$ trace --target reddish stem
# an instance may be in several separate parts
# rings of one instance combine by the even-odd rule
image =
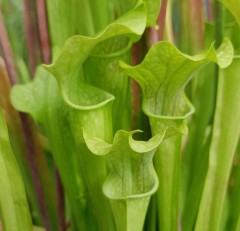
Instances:
[[[44,0],[37,0],[36,3],[37,8],[38,24],[40,40],[41,50],[42,59],[45,64],[49,64],[51,61],[51,57],[50,42],[49,35],[48,24],[46,8],[46,1]]]
[[[132,129],[136,129],[137,128],[137,124],[138,114],[141,109],[141,105],[140,107],[141,102],[140,91],[140,87],[138,83],[134,80],[131,81],[132,95],[132,123],[133,121]],[[138,43],[135,43],[132,48],[132,65],[136,65],[140,63],[140,55],[141,57],[139,45]]]
[[[165,22],[166,18],[167,2],[167,0],[162,0],[160,12],[158,19],[158,23],[157,21],[159,27],[158,34],[158,39],[159,41],[164,39]]]
[[[39,61],[39,41],[38,34],[36,17],[35,12],[36,12],[35,8],[34,1],[28,0],[24,0],[24,22],[25,30],[27,45],[27,50],[29,62],[29,67],[32,78],[34,77],[36,66],[38,65]]]
[[[4,24],[1,9],[0,12],[0,47],[2,51],[3,56],[8,74],[11,85],[13,85],[17,83],[18,81],[17,73],[12,50],[9,40],[7,31]]]
[[[190,37],[191,41],[191,45],[190,45],[192,53],[202,49],[203,47],[203,35],[204,27],[203,18],[202,5],[202,1],[198,0],[190,0],[189,8],[190,12],[190,21],[189,19],[190,27],[190,31],[192,32]]]
[[[32,123],[28,117],[25,113],[19,113],[23,128],[24,136],[27,152],[28,159],[32,176],[34,188],[35,188],[39,205],[46,230],[50,231],[51,230],[50,221],[48,215],[44,198],[44,194],[41,183],[41,179],[39,174],[35,156],[35,140],[33,136],[34,130],[33,132],[33,127]]]
[[[207,20],[209,21],[213,21],[213,1],[211,0],[206,0],[207,14]]]
[[[58,223],[58,227],[59,231],[64,231],[66,230],[65,213],[64,195],[64,190],[63,186],[59,173],[56,168],[55,173],[56,179],[57,197],[57,207]]]
[[[163,40],[164,38],[165,23],[166,17],[167,4],[167,0],[162,0],[161,7],[157,22],[158,27],[159,27],[157,31],[154,27],[150,27],[148,31],[149,35],[149,46],[151,46],[157,42]]]

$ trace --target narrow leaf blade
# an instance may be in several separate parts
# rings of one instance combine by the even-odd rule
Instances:
[[[2,110],[0,108],[0,171],[0,182],[1,186],[0,195],[0,209],[4,230],[9,231],[15,230],[24,231],[28,231],[32,230],[32,225],[31,218],[25,192],[23,181],[15,158],[11,148],[9,139],[8,134],[7,126],[3,116]]]

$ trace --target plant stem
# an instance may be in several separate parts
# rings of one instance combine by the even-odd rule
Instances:
[[[49,64],[51,61],[51,56],[50,41],[49,34],[47,17],[46,6],[46,1],[44,0],[37,0],[36,3],[38,20],[38,24],[41,47],[42,59],[45,64]]]
[[[65,212],[64,195],[64,190],[63,185],[58,171],[56,168],[55,173],[56,179],[57,197],[57,206],[58,224],[58,230],[61,231],[65,231],[66,229],[65,216]]]
[[[167,40],[174,44],[175,40],[173,30],[172,14],[172,0],[168,0],[166,12],[166,23],[165,21],[166,27],[166,36]]]
[[[223,9],[222,4],[218,1],[216,0],[215,3],[214,9],[215,17],[215,23],[216,21],[215,28],[215,33],[216,47],[219,47],[221,45],[223,38],[223,15],[224,17],[223,13]]]
[[[138,125],[137,120],[138,122],[138,114],[140,113],[141,109],[140,88],[139,84],[134,80],[131,80],[132,96],[132,130],[137,129]],[[139,45],[138,43],[134,43],[132,49],[132,64],[135,65],[139,64],[141,60],[141,56],[140,52]]]
[[[223,8],[221,4],[221,3],[216,0],[215,3],[214,7],[215,19],[215,45],[217,49],[220,45],[222,41],[223,37]],[[217,66],[215,67],[214,86],[215,86],[214,89],[215,96],[214,99],[214,110],[216,106],[216,103],[217,99],[216,99],[218,84],[218,80],[219,70]]]
[[[213,8],[212,4],[212,0],[205,0],[206,4],[207,15],[207,19],[208,21],[212,21],[213,19],[213,12],[212,8]]]
[[[2,51],[3,56],[5,60],[6,67],[11,85],[13,85],[17,83],[18,81],[17,73],[13,54],[9,40],[6,28],[5,27],[1,10],[0,11],[0,32],[1,30],[0,37],[0,47]]]
[[[159,230],[177,230],[178,228],[179,191],[180,169],[180,160],[181,156],[180,154],[181,142],[182,138],[180,134],[167,139],[162,142],[155,154],[154,160],[154,164],[159,180],[159,188],[157,192],[157,204],[158,210]]]
[[[239,161],[240,153],[238,149],[235,155],[234,164],[233,173],[230,180],[229,189],[229,206],[230,210],[228,215],[228,219],[227,226],[229,230],[235,230],[239,230],[239,226],[238,229],[237,228],[237,226],[240,220],[240,200],[239,196],[240,190],[240,159]]]
[[[167,4],[167,0],[162,0],[161,5],[160,13],[158,19],[158,24],[159,28],[158,33],[158,40],[160,41],[164,39],[165,22],[166,20]]]
[[[38,201],[43,219],[46,230],[50,231],[50,220],[48,216],[46,205],[45,203],[43,190],[41,185],[40,176],[39,174],[35,157],[35,151],[33,133],[33,129],[32,124],[29,119],[25,113],[19,113],[22,124],[23,125],[23,129],[25,140],[27,151],[28,158],[30,165],[31,172],[33,180],[33,182],[36,192]]]
[[[149,47],[156,43],[157,42],[163,40],[164,38],[165,23],[166,19],[167,5],[167,0],[162,0],[161,5],[161,7],[157,22],[158,28],[159,29],[153,28],[155,27],[150,27],[148,32],[149,36]]]
[[[203,49],[203,39],[204,25],[203,20],[202,5],[202,1],[196,0],[190,0],[190,6],[189,4],[190,12],[190,18],[189,22],[190,26],[190,31],[191,31],[190,35],[191,51],[194,52],[198,51]]]
[[[29,63],[29,68],[31,75],[32,79],[34,76],[36,67],[40,60],[39,57],[40,54],[38,33],[37,28],[37,22],[35,13],[36,11],[34,1],[29,0],[25,0],[23,1],[24,5],[24,21],[25,31],[27,46],[27,51]]]

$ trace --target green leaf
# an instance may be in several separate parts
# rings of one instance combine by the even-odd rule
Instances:
[[[187,142],[184,148],[181,171],[182,170],[181,180],[182,184],[182,203],[183,207],[182,218],[182,224],[183,230],[189,231],[193,229],[197,214],[207,170],[209,150],[211,139],[210,131],[211,127],[209,124],[212,118],[214,107],[214,80],[216,79],[210,77],[214,76],[215,64],[211,64],[196,73],[196,75],[191,83],[194,89],[192,99],[195,108],[195,112],[188,124],[189,130]]]
[[[152,160],[154,152],[163,139],[165,132],[156,135],[148,141],[137,141],[132,138],[133,134],[140,131],[128,132],[120,129],[115,135],[112,145],[102,140],[89,135],[84,130],[84,138],[88,147],[91,151],[93,153],[100,156],[105,156],[109,163],[110,172],[103,186],[104,194],[109,198],[115,219],[117,230],[142,230],[145,217],[149,201],[152,194],[157,190],[158,184],[157,176],[154,169]]]
[[[143,2],[146,4],[147,12],[147,26],[154,26],[156,23],[159,13],[161,4],[161,0],[122,0],[115,0],[115,6],[114,10],[119,14],[120,13],[121,15],[126,12],[133,8],[136,4],[138,1],[138,3]]]
[[[214,119],[212,140],[210,147],[208,171],[200,204],[195,230],[216,230],[220,229],[220,224],[227,187],[236,148],[239,140],[240,130],[240,100],[239,102],[240,94],[240,80],[239,76],[240,64],[240,59],[234,59],[233,63],[226,69],[220,71],[218,88],[217,101]]]
[[[229,206],[228,221],[227,226],[229,230],[239,230],[240,218],[240,200],[239,196],[240,190],[240,164],[238,163],[234,163],[231,177],[233,177],[234,184],[233,182],[233,184],[229,186],[229,196],[228,194],[229,200]],[[239,158],[240,152],[240,142],[236,151],[236,155],[235,158]]]
[[[3,116],[2,110],[0,108],[0,182],[1,186],[0,195],[0,212],[4,230],[9,231],[17,230],[22,231],[28,231],[32,230],[32,225],[31,218],[23,182],[22,177],[15,158],[9,141],[7,126]]]
[[[49,28],[52,50],[53,48],[53,56],[55,57],[57,53],[55,53],[57,49],[55,48],[62,48],[66,40],[71,36],[76,35],[74,34],[93,35],[95,32],[91,12],[90,5],[89,1],[83,0],[71,0],[67,1],[63,0],[48,0],[46,2],[48,14]],[[81,11],[81,14],[78,13]]]
[[[192,153],[191,151],[192,158],[194,161],[186,163],[184,164],[192,164],[191,169],[190,169],[188,173],[190,176],[186,176],[190,178],[189,187],[185,194],[186,199],[182,213],[182,224],[183,230],[190,231],[194,229],[194,227],[197,215],[202,194],[205,180],[207,174],[208,166],[209,151],[211,139],[211,134],[207,134],[207,138],[206,136],[204,142],[201,147],[197,149],[196,147]],[[186,178],[185,174],[181,179],[185,180],[184,177]],[[184,154],[185,156],[185,151]]]
[[[240,8],[239,1],[237,0],[218,0],[225,5],[234,16],[236,19],[236,20],[240,26]]]
[[[154,26],[156,23],[159,13],[161,5],[161,0],[144,0],[145,4],[146,2],[147,10],[147,26]]]

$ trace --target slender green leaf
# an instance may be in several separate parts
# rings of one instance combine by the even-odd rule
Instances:
[[[182,228],[187,231],[193,229],[195,222],[201,197],[202,192],[207,170],[209,150],[211,139],[211,126],[209,125],[212,119],[214,108],[214,101],[215,97],[214,84],[215,80],[214,76],[216,65],[213,63],[196,72],[190,84],[191,90],[191,100],[195,108],[195,112],[188,123],[189,131],[187,141],[183,153],[181,183],[182,187],[181,196],[182,224]],[[214,29],[213,25],[205,24],[205,36],[204,47],[209,47],[214,37]]]
[[[185,195],[186,199],[183,209],[182,214],[182,226],[183,230],[189,231],[193,230],[195,223],[201,198],[203,190],[205,179],[207,174],[208,166],[209,151],[211,140],[211,134],[208,134],[205,141],[200,148],[196,148],[191,154],[197,157],[195,159],[194,163],[193,161],[193,166],[191,166],[189,174],[191,174],[191,178],[189,184],[188,190],[187,190]],[[183,178],[184,176],[181,178],[184,180]],[[191,162],[188,163],[191,164]]]
[[[10,145],[8,134],[7,126],[3,116],[2,110],[0,108],[0,173],[1,171],[0,178],[1,189],[0,192],[0,212],[4,230],[7,231],[12,231],[16,230],[23,231],[32,231],[32,223],[23,182],[22,177],[15,158]]]
[[[63,0],[47,0],[46,2],[48,15],[49,25],[49,32],[51,40],[51,44],[54,58],[57,55],[56,48],[62,48],[66,40],[71,36],[76,34],[89,35],[94,35],[95,31],[93,23],[93,20],[89,3],[91,1],[81,0],[71,0],[67,1]],[[78,13],[81,11],[81,14]]]
[[[195,230],[219,230],[221,217],[223,210],[224,201],[229,178],[236,147],[238,143],[240,132],[240,100],[239,102],[240,94],[240,81],[239,74],[240,60],[236,58],[229,67],[220,71],[216,108],[214,120],[213,134],[210,148],[208,172],[204,187],[197,219]]]
[[[230,177],[229,193],[229,210],[227,228],[230,230],[238,230],[239,228],[237,226],[239,222],[240,218],[240,200],[239,196],[240,190],[240,166],[239,162],[240,148],[240,143],[236,152],[235,158],[234,165],[231,178]]]

